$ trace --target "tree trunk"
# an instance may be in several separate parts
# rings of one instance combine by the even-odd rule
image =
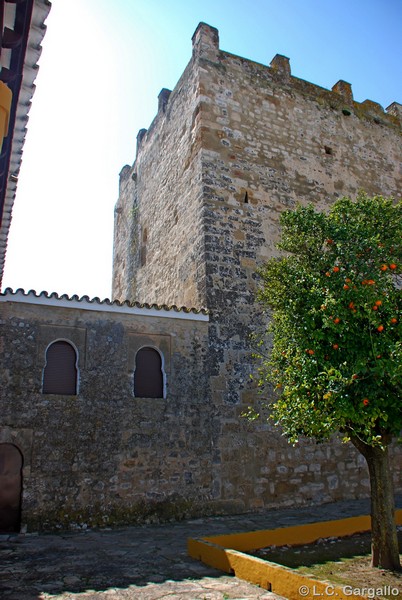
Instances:
[[[369,472],[371,489],[371,516],[372,538],[372,566],[390,570],[401,570],[398,545],[397,532],[395,522],[395,509],[392,478],[389,462],[388,444],[384,449],[367,445],[359,439],[352,437],[351,440],[354,445],[365,458],[367,462]]]

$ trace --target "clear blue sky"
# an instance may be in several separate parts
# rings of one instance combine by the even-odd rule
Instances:
[[[293,75],[330,89],[340,79],[351,82],[356,101],[371,99],[386,107],[394,101],[402,102],[402,0],[205,0],[53,0],[30,117],[10,235],[3,286],[110,298],[112,261],[113,211],[118,193],[118,175],[122,167],[134,161],[136,136],[139,129],[148,127],[157,111],[157,95],[162,88],[173,88],[191,56],[191,37],[198,23],[202,21],[219,28],[221,49],[266,64],[278,53],[290,57]]]

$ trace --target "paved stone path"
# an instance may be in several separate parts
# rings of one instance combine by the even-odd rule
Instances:
[[[51,534],[0,535],[0,599],[5,600],[162,600],[273,600],[279,597],[257,587],[208,567],[187,556],[186,543],[188,538],[293,525],[321,520],[327,520],[369,513],[368,501],[351,501],[300,509],[274,510],[255,515],[243,515],[200,519],[165,525],[155,525]],[[398,498],[398,506],[402,506],[402,498]]]

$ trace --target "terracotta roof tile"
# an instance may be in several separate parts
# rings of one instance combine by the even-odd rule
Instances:
[[[27,293],[23,288],[19,288],[15,291],[11,288],[7,288],[0,293],[0,297],[22,296],[26,298],[37,298],[50,299],[70,302],[87,303],[99,306],[101,310],[103,306],[109,306],[135,308],[162,311],[172,311],[180,313],[193,314],[198,314],[209,315],[208,309],[204,308],[187,307],[183,306],[179,307],[175,305],[136,302],[113,300],[106,298],[102,300],[98,297],[91,298],[87,295],[80,296],[78,295],[59,294],[56,292],[51,292],[43,291],[37,294],[36,290],[29,290]]]

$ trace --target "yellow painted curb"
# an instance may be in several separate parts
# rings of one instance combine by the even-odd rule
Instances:
[[[328,597],[332,596],[338,600],[350,600],[351,596],[356,600],[366,600],[370,596],[358,595],[358,590],[348,586],[341,587],[335,586],[329,582],[312,579],[305,575],[300,574],[289,568],[255,557],[244,554],[240,551],[252,551],[272,545],[297,545],[311,543],[321,538],[332,537],[339,537],[369,531],[371,527],[370,516],[360,516],[333,521],[322,522],[283,528],[217,536],[188,540],[188,552],[190,556],[220,570],[234,574],[240,578],[285,597],[289,600],[300,600],[304,598],[315,600],[319,597]],[[396,524],[402,525],[402,510],[396,510],[395,515]]]

